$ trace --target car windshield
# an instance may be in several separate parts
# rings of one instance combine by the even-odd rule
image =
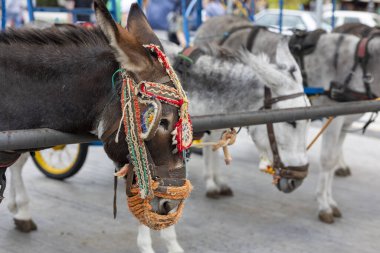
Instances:
[[[283,27],[290,28],[295,28],[305,30],[306,26],[300,17],[295,15],[289,15],[285,14],[287,15],[283,15]],[[266,14],[256,20],[256,24],[266,26],[278,27],[279,25],[279,15],[277,14]]]
[[[380,26],[380,18],[377,14],[376,16],[373,16],[373,19],[376,25],[376,26]]]

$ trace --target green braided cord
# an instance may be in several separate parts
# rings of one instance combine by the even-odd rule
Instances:
[[[129,135],[128,140],[128,145],[130,150],[129,151],[131,155],[132,161],[133,164],[135,168],[138,168],[137,158],[136,155],[136,151],[133,146],[133,144]],[[148,189],[145,189],[145,188],[141,181],[142,176],[141,178],[140,170],[137,169],[136,171],[137,181],[140,191],[143,191],[145,197],[148,193]]]
[[[137,177],[137,181],[140,191],[142,197],[149,195],[149,178],[147,162],[147,155],[144,144],[143,146],[138,145],[139,148],[136,151],[136,146],[133,140],[136,139],[138,140],[142,137],[138,136],[132,136],[139,133],[138,128],[138,120],[140,120],[140,116],[139,118],[134,117],[134,121],[135,123],[134,132],[130,130],[128,131],[127,142],[128,148],[131,156],[132,162],[135,168],[135,172]],[[135,111],[134,102],[132,100],[131,105],[131,110],[134,112],[132,113],[135,117]],[[124,89],[124,97],[127,97],[127,89]],[[134,94],[128,94],[130,98]],[[140,158],[140,164],[139,162],[138,155]],[[129,128],[132,126],[128,126]]]
[[[142,175],[146,186],[149,186],[149,179],[147,171],[148,171],[148,167],[146,163],[144,163],[146,162],[142,163],[143,167],[143,170],[142,170],[144,174]],[[140,153],[142,157],[147,157],[146,150],[145,151],[145,146],[143,145],[144,146],[140,146]],[[147,188],[144,189],[145,192],[145,196],[149,194],[149,189]]]
[[[118,69],[113,73],[112,78],[112,88],[115,89],[115,84],[114,80],[115,76],[117,73],[125,71],[125,69],[120,68]]]
[[[194,63],[192,59],[191,58],[187,56],[182,54],[183,53],[179,53],[178,56],[184,60],[190,62],[192,65]]]

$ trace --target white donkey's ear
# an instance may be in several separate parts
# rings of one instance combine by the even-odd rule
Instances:
[[[288,42],[289,44],[288,38],[284,37],[278,42],[276,52],[276,57],[275,57],[277,65],[281,68],[288,70],[290,76],[294,79],[295,79],[298,84],[302,84],[302,75],[299,67],[289,49]]]

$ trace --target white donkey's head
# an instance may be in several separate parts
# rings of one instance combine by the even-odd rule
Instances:
[[[307,174],[308,159],[306,151],[306,138],[309,120],[301,120],[299,121],[285,122],[273,124],[273,132],[275,137],[276,143],[268,136],[272,131],[268,129],[266,125],[253,126],[249,128],[250,135],[261,153],[262,160],[260,167],[271,165],[280,173],[280,179],[277,184],[279,190],[287,193],[293,191],[301,184],[303,179]],[[263,64],[262,59],[257,69],[259,75],[263,83],[271,90],[271,98],[280,98],[279,101],[269,100],[267,104],[272,109],[280,109],[310,106],[309,100],[303,93],[302,77],[299,67],[289,51],[287,44],[287,40],[283,39],[277,46],[276,59],[276,64]],[[267,62],[266,56],[259,56]],[[277,146],[277,151],[272,147]],[[280,166],[278,159],[280,159]]]

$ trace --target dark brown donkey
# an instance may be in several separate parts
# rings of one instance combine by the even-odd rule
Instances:
[[[61,29],[51,28],[44,30],[10,30],[0,34],[0,131],[24,129],[49,128],[70,133],[96,133],[103,142],[105,151],[119,169],[130,162],[129,151],[124,130],[132,127],[124,119],[117,142],[115,138],[122,115],[122,87],[127,80],[136,84],[143,80],[154,82],[178,91],[175,85],[158,58],[159,54],[143,45],[154,44],[163,47],[147,22],[144,15],[137,5],[133,5],[130,12],[127,30],[114,22],[102,0],[94,0],[96,18],[100,28],[88,30],[80,28],[70,29]],[[177,182],[185,182],[186,176],[183,157],[174,151],[172,132],[178,125],[180,107],[134,92],[142,113],[136,112],[138,121],[146,108],[147,104],[159,106],[156,117],[149,128],[152,132],[144,141],[147,152],[149,173],[156,187],[165,189],[165,182],[170,181],[171,186],[183,186]],[[177,207],[179,200],[168,200],[161,194],[161,198],[157,197],[152,198],[154,212],[165,215]],[[6,152],[0,152],[0,176],[4,176],[5,169],[15,161],[23,151],[11,150]],[[123,75],[117,74],[114,87],[111,82],[114,72],[121,68]],[[4,190],[6,184],[2,184],[0,191]],[[125,118],[133,116],[126,112]],[[132,170],[130,165],[130,176]]]

